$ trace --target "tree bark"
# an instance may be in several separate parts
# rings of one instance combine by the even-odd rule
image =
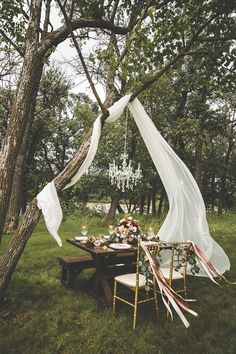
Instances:
[[[165,191],[163,190],[162,189],[160,196],[160,197],[157,213],[158,218],[162,213],[162,208],[164,200],[165,195]]]
[[[121,192],[119,191],[117,191],[115,195],[112,198],[111,204],[108,212],[106,218],[106,220],[113,220],[115,217],[117,208],[118,208],[119,203],[121,196]]]
[[[229,163],[231,154],[232,153],[235,142],[234,138],[233,137],[234,132],[232,127],[232,134],[229,138],[228,148],[226,154],[222,170],[221,181],[221,187],[219,200],[218,209],[218,214],[222,214],[223,210],[227,207],[227,190],[226,185],[229,167]]]
[[[154,176],[152,182],[152,196],[151,194],[152,201],[152,215],[155,216],[156,216],[157,211],[156,210],[156,201],[157,185],[157,176]]]
[[[5,227],[4,228],[4,233],[8,234],[17,229],[19,220],[20,212],[22,206],[23,198],[23,177],[25,170],[25,159],[27,147],[28,138],[30,131],[33,115],[34,108],[35,107],[31,106],[29,117],[22,144],[18,155],[16,160],[13,181],[12,185],[11,194],[8,210]],[[38,86],[40,82],[40,74],[38,80]]]
[[[17,229],[22,201],[22,190],[23,174],[23,170],[24,156],[21,152],[17,158],[16,163],[11,192],[10,202],[9,204],[6,222],[3,233],[8,234],[12,232]]]
[[[141,193],[139,200],[139,215],[143,215],[144,211],[145,203],[146,195],[145,193]]]
[[[119,202],[118,201],[117,208],[117,209],[120,214],[125,213]]]
[[[20,257],[33,230],[36,225],[37,225],[41,212],[37,207],[37,201],[35,197],[28,207],[25,214],[23,219],[21,221],[16,234],[12,239],[2,258],[0,262],[0,302],[2,301],[6,289]]]
[[[194,176],[200,190],[201,192],[202,190],[202,151],[203,143],[202,139],[199,133],[195,147],[195,165]]]
[[[202,135],[203,133],[205,117],[201,115],[200,120],[198,132],[196,137],[195,154],[195,163],[194,176],[200,190],[201,192],[202,190],[202,161],[203,139]],[[200,92],[201,98],[201,102],[202,108],[206,102],[207,96],[207,89],[205,85],[201,88]]]
[[[151,204],[152,196],[150,192],[148,192],[147,197],[147,215],[151,214],[150,213]]]
[[[42,0],[35,0],[32,6],[27,35],[27,42],[21,77],[17,90],[16,96],[11,113],[7,130],[1,152],[0,159],[0,241],[7,212],[10,199],[13,176],[14,176],[14,166],[20,149],[30,112],[31,108],[34,107],[38,89],[38,85],[42,72],[42,57],[40,57],[37,50],[38,48],[38,38],[41,9],[41,4]]]

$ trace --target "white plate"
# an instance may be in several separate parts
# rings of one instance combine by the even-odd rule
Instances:
[[[127,249],[131,248],[131,245],[130,244],[122,243],[113,243],[109,245],[110,248],[117,249]]]
[[[77,241],[87,241],[88,239],[88,237],[84,236],[78,236],[73,238]]]
[[[141,242],[145,245],[156,245],[160,244],[160,242],[154,241],[143,241]]]

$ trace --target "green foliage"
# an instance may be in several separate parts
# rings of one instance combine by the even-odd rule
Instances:
[[[84,221],[84,215],[76,215],[61,226],[60,233],[63,240],[63,247],[59,248],[48,233],[43,223],[40,222],[27,244],[26,248],[15,271],[3,305],[0,309],[0,352],[6,354],[22,353],[27,354],[38,353],[42,354],[67,353],[113,353],[117,354],[130,353],[154,354],[159,353],[189,353],[189,347],[192,353],[207,353],[211,354],[234,353],[236,344],[235,335],[235,304],[236,290],[235,285],[219,287],[206,278],[189,277],[187,281],[189,299],[194,297],[198,301],[190,303],[191,308],[199,313],[198,317],[188,316],[190,326],[187,330],[175,314],[173,322],[166,315],[166,311],[160,299],[160,320],[156,319],[153,304],[140,305],[138,310],[136,331],[132,331],[132,312],[127,305],[118,303],[117,314],[113,315],[111,309],[105,307],[80,289],[91,275],[93,271],[83,271],[76,282],[74,291],[66,289],[60,285],[60,268],[58,263],[57,256],[76,254],[81,251],[66,243],[65,239],[79,234],[81,225]],[[231,270],[225,274],[228,279],[235,281],[236,273],[235,215],[226,214],[220,217],[216,215],[209,215],[211,234],[223,247],[231,260]],[[107,231],[107,225],[102,226],[102,218],[94,218],[90,226],[90,232],[95,234]],[[144,229],[149,225],[151,218],[142,218],[142,224]],[[10,240],[10,236],[6,236],[3,240],[2,252]],[[88,214],[85,220],[89,221]]]
[[[25,4],[25,0],[2,0],[0,4],[0,11],[1,15],[0,22],[0,28],[4,29],[6,34],[13,42],[17,43],[18,47],[23,51],[25,42],[26,31],[27,21],[23,15],[22,10]],[[6,43],[6,48],[8,46]]]
[[[127,18],[132,12],[136,17],[136,24],[125,40],[121,38],[111,41],[106,45],[103,40],[90,56],[92,66],[96,68],[102,80],[106,77],[103,73],[114,72],[115,82],[120,82],[123,90],[134,91],[141,81],[153,78],[153,73],[159,70],[177,54],[184,51],[186,46],[194,37],[200,28],[206,24],[210,16],[216,17],[200,34],[200,38],[190,47],[188,55],[180,58],[176,66],[178,71],[181,67],[191,76],[185,75],[185,82],[190,80],[197,85],[209,80],[211,74],[211,85],[217,86],[222,85],[230,91],[235,87],[235,49],[232,43],[232,38],[235,38],[235,5],[232,0],[219,3],[215,1],[205,1],[197,3],[193,1],[173,1],[159,8],[159,3],[149,6],[145,18],[141,21],[142,11],[145,5],[127,3],[119,9],[119,19]],[[124,46],[126,50],[125,59],[121,59]],[[135,7],[140,10],[137,16]]]

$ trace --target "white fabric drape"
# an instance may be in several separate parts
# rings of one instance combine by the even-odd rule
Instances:
[[[129,102],[131,95],[129,94],[122,98],[109,109],[109,116],[106,122],[113,121],[119,117],[127,105],[134,118],[139,130],[166,190],[169,202],[169,211],[165,220],[161,228],[158,233],[161,239],[165,241],[193,241],[198,246],[221,273],[223,273],[230,268],[230,263],[227,256],[223,250],[213,239],[210,235],[206,218],[205,206],[199,189],[191,173],[183,162],[175,153],[160,134],[137,98],[130,103]],[[85,160],[76,174],[66,188],[75,183],[90,166],[96,154],[97,149],[101,132],[101,122],[99,116],[94,124],[91,143],[89,151]],[[50,213],[54,213],[51,209]]]
[[[62,212],[60,204],[55,186],[53,181],[46,185],[43,189],[37,196],[37,205],[39,209],[42,209],[42,211],[48,231],[54,238],[57,242],[60,247],[62,242],[57,232],[61,223],[62,217]],[[69,183],[65,186],[64,190],[75,184],[89,168],[96,154],[101,133],[101,118],[99,115],[93,124],[93,128],[90,145],[87,156],[78,170]],[[124,108],[126,107],[131,95],[126,95],[116,102],[108,109],[109,113],[109,118],[108,116],[107,121],[113,121],[119,117],[123,112]]]
[[[169,210],[166,218],[158,233],[161,240],[168,241],[194,241],[198,246],[222,274],[231,267],[228,257],[223,250],[214,240],[210,235],[206,215],[204,202],[196,182],[192,175],[184,163],[175,153],[158,131],[137,98],[127,105],[128,106],[134,118],[152,159],[159,174],[167,194],[169,203]],[[202,271],[199,275],[206,275]]]
[[[46,225],[49,232],[51,234],[61,248],[62,244],[61,239],[57,232],[60,226],[62,220],[62,216],[63,216],[60,204],[55,186],[53,181],[49,183],[43,188],[43,189],[37,196],[37,205],[39,209],[42,209],[42,213],[43,213]]]
[[[73,177],[70,182],[66,185],[64,189],[66,189],[75,184],[82,176],[88,169],[92,163],[93,160],[96,154],[98,147],[98,143],[100,138],[101,132],[101,120],[99,115],[95,121],[93,125],[93,129],[92,134],[90,145],[87,156],[86,157],[81,166],[77,172]]]

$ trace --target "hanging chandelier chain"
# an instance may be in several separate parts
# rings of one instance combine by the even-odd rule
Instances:
[[[125,137],[124,142],[124,154],[126,154],[127,150],[127,142],[128,126],[128,108],[126,108],[126,115],[125,128],[124,139]]]
[[[109,163],[109,167],[108,174],[111,180],[112,185],[116,184],[117,188],[122,190],[124,192],[126,188],[129,189],[133,190],[133,186],[136,186],[137,182],[142,178],[142,172],[140,168],[140,164],[139,162],[138,167],[135,171],[132,166],[132,159],[128,160],[128,164],[127,162],[128,156],[126,151],[127,147],[127,143],[128,121],[128,108],[126,111],[125,133],[124,136],[124,152],[125,153],[121,154],[122,166],[120,167],[116,164],[114,159],[113,163]]]

